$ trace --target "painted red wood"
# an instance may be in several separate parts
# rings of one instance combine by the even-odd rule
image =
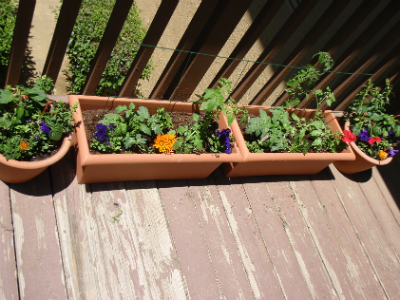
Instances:
[[[276,271],[266,248],[266,243],[258,228],[255,218],[247,199],[246,194],[239,179],[228,179],[224,178],[219,168],[214,174],[220,198],[226,214],[232,234],[234,235],[245,270],[256,299],[285,299],[280,282],[276,275]]]
[[[296,255],[285,230],[286,228],[275,208],[274,199],[270,196],[268,188],[265,182],[265,177],[259,178],[242,178],[242,184],[252,212],[257,222],[258,227],[262,236],[271,258],[272,262],[282,286],[286,299],[333,299],[337,296],[332,293],[333,288],[329,281],[323,281],[323,278],[310,278],[308,275],[311,270],[307,270],[308,266],[302,265],[297,261]]]
[[[365,257],[359,257],[350,249],[346,249],[345,244],[341,241],[340,231],[336,231],[336,226],[337,220],[331,216],[331,206],[325,205],[324,202],[335,202],[340,205],[340,203],[335,193],[328,193],[326,189],[324,194],[321,198],[314,189],[312,182],[309,181],[307,176],[291,176],[291,180],[290,185],[295,195],[300,210],[305,219],[314,238],[316,244],[324,258],[324,262],[330,273],[332,280],[338,284],[337,290],[340,295],[349,298],[360,299],[358,298],[373,299],[384,298],[384,294],[379,285],[376,281]],[[346,217],[343,210],[341,218]],[[327,184],[331,184],[328,180]]]
[[[0,251],[1,255],[0,262],[0,299],[19,299],[17,284],[17,274],[14,249],[13,232],[13,227],[11,213],[9,187],[2,181],[0,181]]]
[[[395,299],[400,295],[400,279],[398,275],[400,271],[400,264],[397,257],[393,251],[389,242],[372,211],[358,183],[348,179],[342,175],[335,167],[329,167],[336,180],[332,183],[336,189],[341,200],[343,206],[351,221],[352,225],[358,236],[365,250],[378,277],[388,296]]]
[[[211,177],[206,180],[194,180],[188,181],[190,188],[190,193],[195,205],[196,211],[205,241],[219,281],[222,294],[225,299],[252,299],[254,296],[247,278],[240,255],[226,217],[215,183]]]
[[[186,181],[157,181],[157,185],[168,222],[172,238],[174,242],[179,260],[182,272],[187,284],[188,292],[191,299],[218,299],[222,295],[214,267],[209,255],[209,251],[204,240],[196,213],[193,201],[188,187]]]
[[[354,178],[358,181],[363,193],[365,196],[369,204],[374,215],[378,221],[381,227],[390,243],[392,248],[396,255],[399,261],[400,255],[400,228],[399,224],[395,218],[382,192],[374,179],[371,175],[372,170],[371,172],[366,172],[355,174]]]
[[[360,293],[351,277],[346,273],[340,265],[343,260],[337,250],[337,245],[331,245],[332,249],[330,254],[329,246],[321,241],[319,233],[314,231],[313,223],[309,224],[301,212],[307,208],[298,208],[299,205],[296,200],[296,196],[290,187],[288,182],[284,181],[285,177],[279,176],[267,183],[271,195],[274,199],[276,209],[287,226],[286,229],[297,255],[300,264],[306,265],[308,269],[311,269],[309,277],[319,278],[323,278],[322,282],[330,281],[338,298],[353,299],[362,298],[362,293]],[[322,220],[318,226],[326,226],[326,221]],[[331,237],[330,242],[336,242]]]
[[[59,244],[59,240],[50,184],[49,172],[47,170],[34,179],[24,184],[12,185],[10,190],[15,240],[15,247],[18,275],[20,299],[67,299],[65,284],[65,278]]]

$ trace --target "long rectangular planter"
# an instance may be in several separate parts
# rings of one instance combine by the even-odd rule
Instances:
[[[232,154],[219,153],[207,154],[174,154],[170,155],[160,154],[90,154],[86,134],[84,121],[82,117],[82,111],[107,108],[112,109],[120,105],[129,105],[132,101],[137,108],[141,106],[146,106],[151,114],[155,114],[157,109],[162,107],[169,112],[173,111],[191,113],[198,111],[198,106],[185,102],[176,102],[138,99],[113,98],[90,96],[70,95],[68,98],[71,106],[78,100],[79,104],[77,111],[74,115],[75,120],[80,126],[76,127],[77,145],[78,150],[77,161],[77,177],[78,183],[94,183],[118,181],[141,180],[176,179],[198,179],[207,177],[224,162],[228,162],[237,163],[242,161],[242,156],[238,148],[234,143]],[[226,117],[220,116],[218,122],[221,129],[228,128]]]
[[[243,162],[236,163],[234,162],[223,164],[223,170],[226,177],[242,177],[251,176],[274,175],[302,175],[315,174],[321,171],[331,163],[337,161],[351,161],[355,160],[355,154],[349,145],[348,150],[344,150],[340,153],[309,153],[305,154],[301,153],[250,153],[247,147],[243,136],[236,120],[231,124],[231,129],[235,137],[240,151],[243,155]],[[326,111],[323,114],[334,132],[342,132],[339,124],[336,118],[332,112]],[[249,113],[258,116],[260,108],[267,111],[273,107],[259,106],[247,106]],[[302,114],[301,117],[309,117],[315,110],[302,110],[295,113]]]

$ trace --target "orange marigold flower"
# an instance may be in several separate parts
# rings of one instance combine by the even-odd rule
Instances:
[[[386,158],[387,158],[388,154],[389,153],[387,153],[382,150],[380,150],[379,155],[380,159],[383,160]]]
[[[24,151],[28,149],[29,145],[29,143],[23,140],[21,140],[20,143],[20,149]]]
[[[174,134],[165,134],[161,135],[158,135],[154,141],[154,147],[158,149],[159,152],[166,154],[171,154],[173,151],[173,146],[177,139]]]

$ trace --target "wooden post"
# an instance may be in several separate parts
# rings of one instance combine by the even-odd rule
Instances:
[[[34,10],[36,4],[36,0],[20,0],[17,15],[16,22],[13,35],[13,39],[8,67],[5,82],[5,86],[9,85],[14,86],[18,84],[21,72],[23,62],[27,45],[28,38],[33,16]]]

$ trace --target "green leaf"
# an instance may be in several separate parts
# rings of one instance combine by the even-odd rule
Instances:
[[[54,131],[54,130],[50,133],[49,138],[54,141],[58,141],[61,140],[62,136],[62,132]]]
[[[235,114],[233,113],[228,113],[228,126],[230,126],[233,122],[235,118]]]
[[[4,90],[1,92],[0,99],[0,104],[6,104],[12,101],[13,100],[13,96],[11,92],[8,90]]]
[[[3,127],[8,128],[12,125],[12,121],[8,118],[2,117],[0,117],[0,127]]]
[[[297,122],[301,121],[300,120],[300,119],[294,112],[292,115],[292,119]]]
[[[149,127],[142,123],[142,125],[141,123],[139,129],[146,134],[150,136],[151,135],[151,131]]]
[[[117,106],[115,109],[116,113],[120,113],[125,111],[128,110],[127,106],[125,105],[119,105],[121,106]]]
[[[129,105],[129,109],[132,110],[134,110],[135,109],[135,105],[132,101]]]
[[[322,135],[322,131],[318,129],[319,130],[313,130],[311,133],[310,132],[311,136],[315,137],[320,136]]]
[[[188,130],[187,126],[180,126],[177,128],[177,132],[180,134],[182,134]]]
[[[382,134],[382,130],[380,126],[374,126],[372,129],[372,135],[375,136],[381,136]]]
[[[196,138],[194,141],[194,143],[193,143],[195,147],[199,150],[202,150],[203,148],[203,143],[201,139],[200,138]]]
[[[139,107],[139,108],[137,112],[138,115],[140,120],[143,121],[149,118],[150,116],[150,115],[147,108],[143,106]]]
[[[193,120],[196,122],[198,122],[199,118],[200,118],[199,115],[194,113],[192,116]]]
[[[318,138],[313,141],[312,146],[318,146],[322,144],[322,139],[320,138]]]

